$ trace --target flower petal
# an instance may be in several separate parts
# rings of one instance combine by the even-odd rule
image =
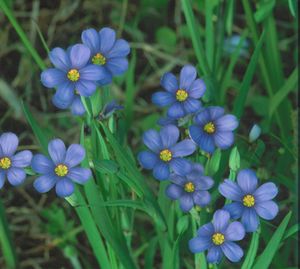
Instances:
[[[6,172],[2,170],[0,170],[0,190],[2,188],[5,182],[6,176]]]
[[[56,192],[59,197],[67,197],[71,195],[74,191],[74,184],[71,180],[67,178],[64,178],[57,181],[56,186]]]
[[[116,34],[114,30],[110,28],[106,27],[104,28],[102,28],[99,33],[100,37],[100,51],[105,54],[109,52],[109,50],[111,50],[115,43],[116,38]]]
[[[188,139],[185,139],[171,147],[171,150],[173,154],[173,157],[182,157],[190,155],[194,153],[196,149],[196,145],[195,144],[192,140]]]
[[[180,206],[180,208],[185,212],[187,212],[191,210],[194,205],[194,204],[193,200],[192,195],[185,193],[179,198]]]
[[[197,114],[194,118],[194,122],[199,125],[202,126],[203,126],[207,123],[211,121],[211,115],[210,117],[209,110],[207,109],[205,109],[203,110]]]
[[[214,215],[213,216],[213,224],[215,228],[215,232],[220,232],[224,233],[228,226],[230,218],[230,214],[227,211],[219,209],[220,210],[215,211]]]
[[[208,249],[211,245],[211,240],[205,237],[202,237],[198,236],[194,238],[192,238],[189,242],[189,248],[192,253],[197,253],[202,252]]]
[[[167,91],[171,93],[175,93],[179,88],[176,76],[173,74],[169,72],[163,75],[160,82],[161,86]]]
[[[99,81],[103,80],[107,75],[107,73],[104,67],[90,64],[81,69],[80,70],[80,79],[84,80]]]
[[[82,32],[81,37],[83,44],[87,46],[91,51],[92,56],[100,51],[100,38],[98,32],[94,29],[87,29]]]
[[[71,105],[71,112],[73,115],[77,115],[79,116],[83,115],[86,111],[84,106],[82,102],[80,97],[79,96],[75,96]]]
[[[70,58],[72,66],[72,68],[79,69],[83,68],[88,62],[90,58],[91,54],[90,49],[86,46],[82,44],[77,44],[73,46],[72,46],[70,50]]]
[[[110,58],[122,58],[127,56],[130,52],[130,47],[128,43],[128,42],[123,39],[117,39],[112,49],[108,52],[107,57]]]
[[[66,152],[65,160],[65,164],[69,167],[74,167],[82,162],[85,157],[85,150],[82,145],[77,144],[74,144],[70,145]]]
[[[202,207],[203,207],[207,206],[210,202],[211,201],[211,197],[208,191],[195,191],[193,194],[193,199],[194,203]]]
[[[274,183],[270,182],[262,185],[258,188],[256,190],[253,194],[255,198],[255,201],[258,202],[267,201],[273,199],[278,193],[278,189]]]
[[[240,261],[243,256],[244,253],[241,247],[240,247],[235,243],[228,241],[221,245],[221,248],[224,254],[229,260],[233,262],[237,262]]]
[[[222,259],[223,255],[221,248],[221,247],[218,246],[214,246],[210,248],[207,255],[207,262],[210,263],[214,264],[216,263],[220,263],[221,259]]]
[[[87,168],[78,167],[75,167],[71,168],[67,176],[67,177],[71,179],[75,182],[79,184],[84,184],[92,175],[91,170]]]
[[[55,165],[62,163],[65,161],[66,149],[64,142],[60,139],[54,139],[50,141],[48,145],[48,151]]]
[[[196,79],[191,85],[188,91],[189,96],[193,98],[198,99],[203,96],[206,90],[206,86],[203,80],[201,79]]]
[[[0,145],[2,149],[2,154],[7,157],[11,157],[16,151],[19,143],[19,139],[18,138],[14,133],[10,132],[5,132],[7,133],[3,133],[0,137]]]
[[[184,108],[187,114],[188,113],[193,113],[198,111],[201,107],[201,102],[198,100],[192,98],[188,98],[183,104]]]
[[[246,232],[253,232],[257,230],[259,224],[259,220],[256,212],[254,208],[245,208],[242,215],[241,221],[243,225],[245,228]]]
[[[208,107],[207,109],[210,115],[211,120],[215,120],[220,117],[224,114],[224,108],[216,106],[210,106],[212,107]]]
[[[206,237],[211,238],[211,237],[213,234],[215,229],[214,228],[213,224],[211,222],[201,226],[197,231],[197,235],[200,237]]]
[[[171,160],[170,164],[172,169],[175,173],[179,175],[184,176],[190,172],[192,167],[190,162],[187,160],[183,158],[175,158]]]
[[[125,58],[112,58],[108,60],[106,66],[113,75],[117,76],[118,75],[122,75],[126,70],[127,72],[128,66],[128,60]]]
[[[172,104],[170,108],[168,109],[167,114],[170,117],[176,119],[180,118],[184,116],[185,116],[185,112],[183,108],[183,104],[182,104],[178,102],[174,102],[176,103]]]
[[[53,174],[46,174],[48,175],[43,175],[39,177],[34,181],[33,185],[36,190],[41,193],[43,193],[47,192],[54,187],[55,184],[57,180],[57,177]]]
[[[175,102],[176,102],[176,100],[173,94],[168,92],[157,92],[152,95],[152,103],[160,107],[168,106]]]
[[[9,181],[11,185],[15,186],[19,185],[23,183],[26,177],[26,173],[25,172],[22,168],[12,167],[9,170],[8,168],[7,175],[8,181]]]
[[[240,187],[244,192],[246,194],[252,194],[255,190],[257,186],[257,182],[258,182],[256,175],[254,171],[250,169],[246,169],[239,171],[239,172],[237,176],[237,182]]]
[[[33,156],[31,164],[33,170],[37,173],[42,174],[46,174],[50,173],[54,171],[54,165],[52,161],[47,157],[41,154],[37,154]]]
[[[68,55],[64,49],[57,47],[50,51],[49,56],[50,60],[55,67],[66,72],[67,71],[70,69],[71,63],[69,58]]]
[[[230,223],[226,230],[224,235],[225,235],[226,240],[233,241],[237,241],[242,240],[245,236],[245,229],[243,225],[239,222],[235,221],[231,223]]]
[[[183,193],[183,191],[182,187],[179,186],[175,184],[172,184],[168,185],[165,192],[168,197],[174,200],[175,200],[181,197]]]
[[[223,209],[226,210],[230,213],[232,219],[237,219],[241,217],[243,213],[244,209],[244,207],[241,202],[233,202],[229,204],[226,204]]]
[[[187,182],[186,177],[178,175],[179,174],[172,173],[170,176],[170,180],[177,185],[182,186]]]
[[[153,175],[156,179],[161,180],[165,180],[169,178],[170,172],[169,165],[166,164],[162,162],[157,162],[159,163],[155,164],[153,171]]]
[[[158,132],[152,129],[151,129],[147,131],[146,131],[143,136],[143,141],[146,146],[153,151],[157,153],[161,150],[163,149],[163,147],[162,143],[161,138]]]
[[[262,218],[267,220],[271,220],[273,219],[277,216],[279,209],[278,210],[278,205],[273,201],[263,201],[265,202],[260,202],[255,205],[255,209],[258,215]]]
[[[167,125],[160,130],[159,134],[161,138],[162,143],[164,148],[169,148],[171,147],[178,141],[180,133],[178,128],[174,125]]]
[[[214,182],[212,178],[207,176],[201,176],[201,173],[199,177],[199,174],[196,180],[194,180],[194,182],[196,190],[207,190],[211,188],[213,186]],[[190,178],[189,174],[188,177],[189,178]]]
[[[76,83],[76,88],[80,94],[82,96],[86,97],[90,97],[95,91],[97,87],[95,82],[91,81],[85,80],[82,79]]]
[[[186,65],[181,69],[180,76],[180,88],[185,90],[189,89],[192,84],[196,78],[197,74],[196,68],[191,65]]]
[[[215,121],[216,127],[217,130],[222,131],[231,131],[235,130],[238,126],[239,123],[238,122],[237,118],[233,115],[227,114],[229,115],[225,115],[219,118]]]
[[[212,153],[215,149],[214,140],[212,136],[204,133],[202,129],[199,126],[193,125],[189,127],[189,133],[192,140],[203,150],[209,153]]]
[[[159,161],[157,155],[151,152],[147,151],[143,151],[138,154],[138,159],[142,167],[146,169],[153,169],[157,162]]]
[[[45,70],[41,73],[41,81],[44,86],[48,88],[53,88],[66,81],[67,81],[67,78],[66,73],[58,69],[54,68],[50,68]]]
[[[229,131],[230,132],[221,132],[217,131],[214,135],[213,137],[214,137],[215,144],[221,149],[226,149],[230,147],[233,144],[234,140],[234,136],[233,132]]]
[[[235,201],[241,201],[242,197],[243,197],[243,193],[241,189],[237,184],[230,180],[226,179],[225,179],[223,183],[220,184],[218,189],[221,194],[226,198]]]
[[[32,154],[29,150],[25,150],[18,153],[12,157],[12,166],[22,168],[29,166],[31,162],[32,158]]]
[[[71,83],[67,81],[59,86],[55,94],[52,99],[53,104],[57,107],[61,109],[65,109],[69,107],[71,104],[74,98],[74,84]]]

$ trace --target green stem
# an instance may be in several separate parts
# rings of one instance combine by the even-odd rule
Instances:
[[[10,232],[8,228],[8,224],[6,219],[4,207],[1,198],[0,201],[0,244],[2,247],[3,255],[6,262],[6,268],[10,269],[14,269],[17,268],[17,260],[16,256],[15,249],[12,242]]]

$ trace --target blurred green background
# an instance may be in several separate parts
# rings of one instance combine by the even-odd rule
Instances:
[[[191,1],[195,17],[194,32],[186,18],[183,1],[175,0],[96,0],[86,1],[74,0],[50,1],[0,0],[5,2],[46,64],[50,65],[41,35],[49,48],[60,47],[66,48],[71,44],[79,42],[82,30],[92,27],[98,29],[107,26],[114,28],[124,38],[131,43],[130,65],[127,74],[115,79],[111,89],[115,98],[126,107],[118,116],[127,119],[119,121],[124,137],[136,153],[141,147],[141,135],[146,130],[155,126],[162,113],[151,102],[151,95],[158,89],[161,75],[168,70],[177,73],[184,64],[191,63],[198,67],[200,77],[204,78],[208,89],[205,99],[205,103],[225,106],[228,112],[234,111],[242,118],[237,136],[237,144],[243,157],[242,166],[255,168],[262,182],[271,179],[279,186],[280,216],[261,233],[265,241],[272,235],[272,229],[289,210],[297,211],[298,197],[296,181],[297,171],[297,115],[297,101],[298,15],[295,1],[277,0],[244,1],[226,0]],[[20,268],[78,268],[79,263],[85,268],[96,268],[96,262],[76,215],[65,202],[56,198],[53,192],[41,196],[32,189],[32,178],[19,188],[12,188],[7,185],[0,191],[20,261]],[[32,132],[27,124],[22,110],[21,101],[27,103],[40,125],[49,133],[49,138],[60,137],[69,144],[79,142],[80,130],[79,119],[72,117],[68,111],[57,110],[50,101],[54,91],[45,89],[40,82],[40,69],[24,46],[12,25],[0,10],[0,132],[11,131],[19,135],[22,146],[35,151],[39,148]],[[284,247],[277,254],[271,266],[276,269],[296,268],[298,239],[295,234],[285,241]],[[134,247],[143,253],[139,242],[148,242],[154,233],[152,225],[141,213],[137,218]],[[253,124],[259,124],[263,130],[259,140],[249,144],[248,135]],[[256,59],[250,58],[261,40],[262,46]],[[160,268],[161,256],[156,252],[154,268]],[[156,192],[157,184],[148,173],[150,184]],[[0,254],[0,268],[5,268],[4,261]],[[292,225],[298,221],[296,212],[293,216]],[[139,261],[142,269],[145,261],[141,257]],[[222,172],[216,179],[221,180]],[[188,260],[193,256],[187,253]]]

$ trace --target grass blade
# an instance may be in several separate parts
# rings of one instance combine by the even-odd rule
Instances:
[[[248,250],[247,255],[243,264],[241,268],[242,269],[251,269],[255,259],[257,252],[259,244],[259,240],[260,232],[258,231],[253,233],[250,245]]]

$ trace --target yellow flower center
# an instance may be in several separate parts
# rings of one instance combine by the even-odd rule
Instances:
[[[195,191],[195,187],[193,183],[192,182],[188,182],[184,185],[184,189],[185,191],[190,193]]]
[[[184,101],[188,98],[188,94],[187,91],[183,90],[184,89],[180,89],[176,91],[176,98],[179,102],[183,102]]]
[[[0,159],[0,168],[4,169],[5,170],[10,168],[11,166],[11,162],[10,158],[6,157],[4,157]]]
[[[161,151],[160,154],[160,159],[165,162],[167,162],[171,160],[172,158],[172,152],[170,150],[166,149],[165,149]]]
[[[247,194],[249,195],[245,195],[243,198],[243,205],[247,207],[253,207],[255,204],[255,199],[253,195]]]
[[[224,243],[225,239],[224,235],[221,233],[214,233],[212,236],[212,240],[215,245],[220,245]]]
[[[106,58],[100,53],[98,53],[94,55],[92,59],[93,64],[100,65],[104,65],[106,62]]]
[[[211,134],[215,132],[215,126],[213,122],[209,122],[203,126],[205,127],[203,128],[206,133]]]
[[[68,71],[67,76],[70,81],[75,82],[79,80],[80,76],[79,71],[76,69],[72,69]]]
[[[55,174],[60,177],[66,176],[68,173],[68,167],[66,165],[62,164],[58,164],[55,168]]]

